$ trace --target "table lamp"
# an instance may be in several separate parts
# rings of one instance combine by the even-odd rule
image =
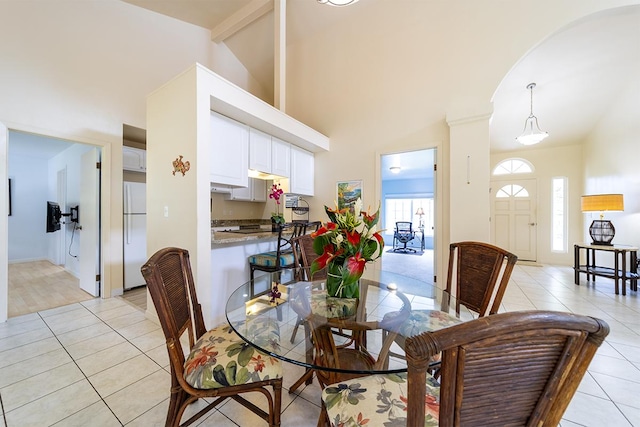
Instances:
[[[419,216],[419,227],[420,229],[424,228],[424,226],[422,216],[425,214],[424,211],[422,207],[418,207],[416,212],[415,215]]]
[[[592,245],[612,245],[611,241],[613,240],[615,233],[615,229],[611,221],[603,219],[605,211],[623,211],[624,207],[623,194],[602,194],[598,195],[586,195],[581,197],[581,208],[582,212],[589,212],[600,211],[600,220],[594,220],[589,228],[589,233],[592,239]]]

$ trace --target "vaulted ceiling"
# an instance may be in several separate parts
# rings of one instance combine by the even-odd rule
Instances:
[[[538,146],[545,147],[574,144],[588,134],[617,96],[630,85],[631,79],[640,79],[640,7],[634,6],[614,10],[576,22],[552,35],[530,50],[509,72],[496,90],[492,99],[494,111],[490,129],[492,151],[512,151],[521,147],[514,140],[521,133],[530,109],[530,92],[525,88],[530,81],[537,83],[533,96],[533,110],[542,129],[549,132],[550,137]],[[273,93],[274,81],[274,23],[273,0],[124,0],[129,3],[209,29],[216,41],[223,41],[268,93]],[[367,1],[362,1],[352,6],[337,8],[319,4],[314,0],[287,1],[286,41],[290,44],[314,35],[319,29],[338,24],[368,7]],[[228,31],[234,24],[238,29],[234,32]],[[400,0],[395,0],[394,5],[401,4]]]

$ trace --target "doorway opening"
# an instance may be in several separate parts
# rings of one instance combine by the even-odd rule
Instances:
[[[381,185],[381,221],[385,243],[385,247],[382,259],[382,270],[396,273],[417,279],[430,285],[434,285],[434,247],[435,219],[435,168],[436,148],[381,155],[380,167]],[[395,232],[397,222],[410,222],[412,237],[409,241],[400,243]],[[423,290],[415,286],[410,289],[402,289],[406,292],[417,295],[424,295]]]
[[[100,234],[99,225],[100,147],[18,131],[8,130],[8,174],[12,179],[12,204],[13,214],[9,219],[7,242],[8,256],[8,318],[95,298],[100,295]],[[59,207],[61,213],[59,230],[47,229],[47,207],[51,202]],[[70,216],[73,207],[74,217]]]

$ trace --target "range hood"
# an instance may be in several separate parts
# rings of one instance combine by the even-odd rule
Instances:
[[[250,178],[254,178],[264,180],[274,180],[287,179],[288,177],[281,176],[273,174],[267,173],[252,169],[248,169],[248,175]]]

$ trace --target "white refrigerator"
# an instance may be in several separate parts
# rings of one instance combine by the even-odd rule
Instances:
[[[137,182],[124,182],[123,193],[123,206],[124,208],[123,217],[124,264],[124,290],[147,284],[146,283],[141,273],[141,266],[147,261],[146,246],[146,184]]]

